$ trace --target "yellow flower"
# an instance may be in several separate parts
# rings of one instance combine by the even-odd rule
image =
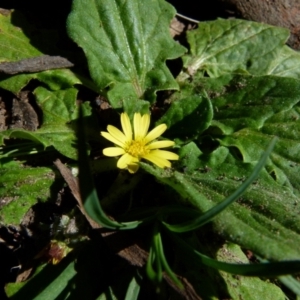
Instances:
[[[171,164],[169,160],[178,160],[178,155],[172,152],[158,149],[161,148],[166,148],[174,145],[173,141],[166,140],[160,141],[155,141],[167,128],[166,124],[160,124],[148,133],[150,122],[150,115],[148,114],[141,115],[140,113],[134,113],[133,130],[128,115],[122,112],[121,117],[122,132],[117,128],[111,125],[107,126],[107,132],[101,132],[102,136],[115,144],[115,147],[111,147],[103,149],[103,153],[105,156],[114,157],[122,155],[117,162],[117,167],[121,169],[127,168],[130,173],[134,173],[138,170],[139,166],[138,164],[141,159],[146,159],[161,168],[167,167],[171,167]]]

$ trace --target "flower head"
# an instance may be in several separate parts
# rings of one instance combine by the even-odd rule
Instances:
[[[139,167],[139,160],[144,159],[150,161],[161,168],[167,167],[171,167],[171,164],[169,160],[178,160],[178,155],[172,152],[158,149],[169,147],[174,145],[174,142],[169,140],[157,141],[155,139],[162,135],[167,128],[166,124],[160,124],[148,133],[150,122],[150,115],[148,114],[141,115],[140,113],[134,113],[133,130],[128,115],[122,112],[121,117],[122,132],[117,128],[111,125],[107,126],[107,132],[101,132],[102,136],[115,144],[115,147],[110,147],[103,149],[103,154],[110,157],[121,156],[117,163],[117,167],[121,169],[127,168],[130,173],[135,173]]]

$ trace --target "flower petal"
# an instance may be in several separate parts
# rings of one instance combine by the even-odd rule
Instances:
[[[126,137],[123,132],[122,132],[117,128],[111,125],[108,125],[107,128],[108,131],[111,135],[112,136],[116,139],[120,141],[124,145],[127,141]]]
[[[146,136],[149,129],[150,121],[150,115],[148,114],[144,114],[141,119],[141,126],[140,130],[141,138],[144,138]]]
[[[147,144],[147,149],[153,149],[164,148],[169,147],[174,145],[176,143],[173,141],[166,140],[164,141],[156,141],[148,145]]]
[[[176,154],[172,152],[163,150],[154,150],[149,153],[151,154],[158,157],[168,160],[178,160],[179,158],[180,157]]]
[[[128,153],[124,153],[126,154],[123,154],[119,160],[118,159],[117,166],[118,168],[123,169],[127,168],[128,165],[135,162],[135,158],[129,154]]]
[[[141,135],[141,126],[142,128],[141,120],[142,118],[140,113],[135,113],[134,116],[134,136],[135,140],[140,139]]]
[[[153,155],[153,151],[148,154],[144,156],[143,157],[143,158],[148,160],[155,164],[156,165],[161,168],[167,167],[171,167],[171,163],[168,160],[154,154]]]
[[[132,139],[132,128],[129,117],[128,117],[127,113],[122,113],[121,116],[121,122],[122,128],[128,142],[130,142]]]
[[[117,145],[121,147],[124,147],[124,143],[120,142],[119,140],[113,137],[110,133],[106,132],[101,132],[101,135],[108,140]]]
[[[112,157],[119,156],[125,153],[125,150],[123,148],[115,147],[110,147],[103,149],[103,153],[105,156]]]
[[[167,128],[167,125],[165,124],[161,124],[159,125],[149,132],[145,138],[145,142],[147,143],[155,139],[161,135],[162,135],[163,131],[164,133]]]
[[[137,172],[139,168],[139,164],[137,163],[133,163],[135,164],[130,164],[128,165],[128,169],[129,173],[133,174]]]

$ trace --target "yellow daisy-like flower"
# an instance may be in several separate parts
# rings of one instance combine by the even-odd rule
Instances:
[[[167,128],[166,124],[160,124],[148,133],[150,122],[150,115],[148,114],[141,115],[140,113],[134,113],[133,130],[127,113],[122,113],[121,118],[122,132],[117,128],[111,125],[107,126],[107,132],[101,132],[102,136],[115,144],[115,147],[111,147],[103,149],[103,153],[105,156],[114,157],[122,155],[117,162],[117,167],[121,169],[125,169],[127,168],[130,173],[134,173],[138,170],[139,166],[138,164],[141,159],[146,159],[161,168],[167,167],[171,167],[171,164],[169,160],[178,160],[179,156],[175,153],[158,149],[169,147],[174,145],[173,141],[166,140],[160,141],[155,141],[155,139],[162,135]]]

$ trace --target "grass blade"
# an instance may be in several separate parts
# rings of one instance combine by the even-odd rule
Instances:
[[[210,221],[217,215],[225,209],[242,195],[253,181],[256,179],[262,169],[265,165],[268,158],[274,147],[276,141],[275,137],[271,142],[266,150],[258,162],[254,169],[252,173],[243,183],[236,191],[223,201],[209,210],[205,213],[199,217],[190,221],[179,224],[173,225],[163,222],[162,223],[171,231],[180,233],[189,231],[194,230],[202,226],[206,223]]]

